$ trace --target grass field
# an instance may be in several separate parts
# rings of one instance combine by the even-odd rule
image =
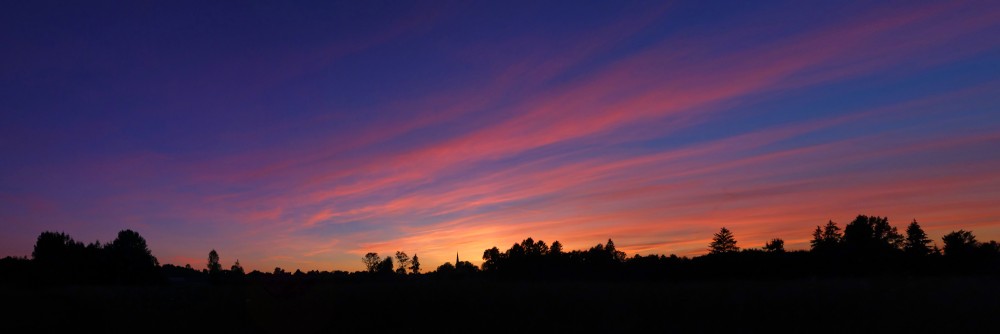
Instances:
[[[195,331],[312,333],[414,330],[419,328],[448,332],[542,331],[547,332],[714,332],[725,331],[750,332],[993,332],[1000,314],[1000,277],[882,277],[825,279],[759,280],[572,282],[527,282],[484,280],[420,280],[334,283],[251,282],[243,285],[215,286],[203,284],[178,284],[158,286],[85,286],[26,288],[6,287],[0,291],[5,304],[10,306],[4,321],[7,326],[28,326],[32,332],[50,332],[61,329],[161,332]]]

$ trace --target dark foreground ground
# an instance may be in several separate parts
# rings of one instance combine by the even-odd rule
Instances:
[[[286,333],[415,331],[422,328],[434,332],[642,332],[904,332],[998,332],[1000,324],[1000,277],[964,277],[930,278],[884,277],[780,280],[736,280],[657,282],[526,282],[479,280],[424,280],[341,283],[250,282],[243,285],[215,286],[204,284],[181,284],[146,286],[4,287],[0,291],[4,306],[3,328],[26,328],[28,332],[62,332],[68,328],[88,333],[113,332],[281,332]]]

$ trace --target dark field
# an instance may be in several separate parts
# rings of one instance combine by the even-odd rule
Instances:
[[[28,328],[30,332],[52,332],[64,327],[89,332],[101,331],[174,332],[236,331],[301,333],[324,332],[349,332],[427,329],[446,332],[543,331],[548,332],[605,331],[754,332],[894,332],[964,331],[995,332],[1000,308],[1000,277],[903,277],[758,280],[571,282],[523,282],[496,280],[442,280],[430,279],[363,282],[251,282],[241,285],[176,284],[153,286],[87,286],[20,288],[8,286],[0,292],[7,310],[4,315],[5,328]]]

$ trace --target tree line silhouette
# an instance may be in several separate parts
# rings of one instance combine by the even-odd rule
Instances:
[[[422,273],[419,258],[400,251],[384,258],[372,251],[361,258],[366,271],[350,273],[343,271],[315,271],[290,273],[279,267],[270,272],[253,271],[247,274],[238,260],[228,269],[224,269],[215,250],[209,252],[205,269],[198,270],[190,266],[160,265],[138,233],[123,229],[111,243],[82,243],[61,232],[44,232],[39,235],[30,258],[8,257],[0,259],[0,280],[46,284],[121,284],[162,283],[176,281],[218,283],[240,283],[249,280],[359,280],[393,277],[443,277],[450,278],[489,277],[511,279],[548,279],[585,278],[608,279],[658,279],[821,276],[886,274],[944,275],[949,274],[1000,274],[1000,245],[996,241],[978,242],[971,231],[957,230],[942,236],[943,248],[938,248],[914,219],[902,234],[884,217],[860,215],[842,228],[832,220],[814,229],[809,250],[785,251],[783,239],[773,238],[760,248],[740,248],[733,232],[724,227],[714,234],[706,255],[691,258],[672,255],[628,255],[618,249],[611,239],[585,250],[566,251],[558,240],[549,244],[529,237],[505,250],[493,247],[482,252],[482,268],[468,261],[446,262],[430,273]]]
[[[33,250],[31,259],[8,257],[0,260],[0,271],[6,279],[17,278],[44,283],[136,283],[154,281],[162,277],[159,263],[148,248],[145,239],[132,230],[122,230],[112,242],[103,244],[98,241],[87,244],[73,240],[68,234],[57,232],[44,232],[39,235]]]

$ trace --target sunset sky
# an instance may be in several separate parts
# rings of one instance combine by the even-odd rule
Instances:
[[[980,240],[1000,239],[1000,1],[903,1],[879,6],[809,1],[659,2],[365,1],[333,3],[162,1],[80,2],[4,1],[0,13],[0,256],[29,256],[40,231],[64,231],[80,241],[110,241],[120,229],[132,229],[144,236],[160,262],[204,268],[209,250],[217,249],[226,268],[237,258],[247,269],[360,270],[364,252],[418,254],[426,271],[459,256],[479,265],[483,250],[496,245],[502,249],[527,237],[563,243],[568,250],[586,248],[611,239],[628,254],[704,255],[713,232],[724,226],[733,231],[740,247],[759,247],[772,238],[784,238],[789,249],[807,249],[812,229],[830,219],[843,225],[859,214],[887,216],[899,228],[916,218],[939,245],[942,234],[958,229],[972,230]]]

